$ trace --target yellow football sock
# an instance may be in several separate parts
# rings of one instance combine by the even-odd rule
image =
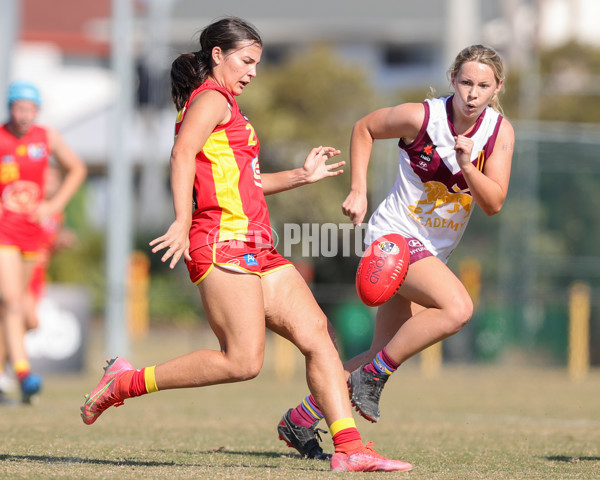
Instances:
[[[156,384],[155,373],[155,366],[153,366],[144,368],[144,377],[145,385],[147,393],[151,393],[156,392],[159,390]]]
[[[356,428],[355,420],[351,417],[347,417],[349,418],[344,418],[337,420],[331,424],[330,428],[330,432],[332,436],[344,429],[351,428]]]
[[[20,360],[22,361],[18,361],[13,364],[13,368],[15,372],[17,375],[21,373],[28,372],[30,371],[30,364],[28,360]]]

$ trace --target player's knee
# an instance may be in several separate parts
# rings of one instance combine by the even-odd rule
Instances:
[[[21,301],[14,300],[16,301],[8,300],[3,303],[3,311],[8,318],[19,316],[17,317],[23,317],[26,313]]]
[[[260,373],[261,367],[254,367],[246,365],[246,366],[238,371],[236,377],[236,381],[246,381],[254,379]]]
[[[463,295],[458,295],[454,296],[451,302],[443,308],[444,312],[444,320],[446,335],[453,335],[461,331],[464,326],[469,322],[473,313],[473,302],[467,293]]]
[[[39,319],[37,315],[28,315],[26,318],[25,327],[27,331],[34,330],[38,328],[39,326]]]
[[[455,297],[451,305],[447,310],[448,314],[447,321],[448,334],[452,335],[459,332],[469,321],[471,319],[473,312],[473,304],[471,299],[465,291],[464,295]]]
[[[292,341],[305,357],[313,354],[324,348],[331,348],[335,349],[334,342],[335,334],[333,330],[329,328],[327,318],[323,315],[322,317],[310,319],[312,321],[304,324],[301,329],[295,331],[293,336]]]
[[[256,377],[260,372],[263,365],[264,357],[262,354],[247,355],[242,361],[236,363],[236,367],[234,370],[233,376],[236,381],[245,381],[250,380]]]

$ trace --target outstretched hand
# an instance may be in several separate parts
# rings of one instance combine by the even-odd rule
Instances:
[[[312,149],[308,155],[302,168],[307,183],[314,183],[324,178],[339,175],[343,173],[343,170],[339,168],[345,165],[345,161],[340,161],[335,163],[327,164],[327,161],[331,158],[340,154],[340,150],[330,147],[324,147],[320,146]]]
[[[152,246],[152,253],[155,253],[166,248],[167,249],[161,258],[161,262],[166,262],[170,257],[171,259],[169,266],[172,270],[183,254],[184,259],[190,261],[191,259],[189,252],[189,226],[186,227],[175,220],[171,225],[165,234],[149,242],[149,245]]]

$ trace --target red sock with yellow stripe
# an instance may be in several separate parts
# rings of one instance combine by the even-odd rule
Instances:
[[[337,420],[331,424],[330,429],[334,445],[335,453],[342,453],[348,455],[360,450],[364,447],[361,436],[356,427],[354,419],[351,417],[350,417]]]
[[[21,360],[23,361],[18,361],[13,364],[13,369],[19,381],[23,381],[31,372],[30,363],[26,360]]]
[[[158,387],[156,386],[155,373],[154,375],[155,366],[148,367],[137,370],[131,370],[123,373],[119,378],[119,382],[124,382],[122,383],[128,391],[131,398],[158,391]]]

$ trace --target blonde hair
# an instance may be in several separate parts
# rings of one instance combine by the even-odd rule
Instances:
[[[460,51],[447,73],[450,80],[457,75],[464,63],[472,61],[484,64],[488,66],[492,69],[496,81],[498,85],[505,80],[504,66],[503,62],[498,53],[492,48],[478,44],[469,46]],[[500,113],[503,114],[498,95],[494,95],[490,101],[489,106]]]

